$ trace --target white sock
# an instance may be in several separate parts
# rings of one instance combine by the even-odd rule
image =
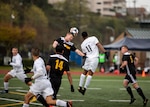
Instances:
[[[79,86],[82,87],[83,86],[86,75],[82,74],[80,76]]]
[[[9,82],[4,82],[4,89],[7,90],[8,90],[8,88]]]
[[[25,102],[22,107],[29,107],[29,104],[25,104]]]
[[[88,89],[87,88],[89,85],[92,78],[91,74],[90,76],[89,74],[86,79],[86,81],[84,87],[84,88]]]
[[[56,106],[60,106],[67,107],[67,102],[66,102],[62,100],[58,100],[60,99],[56,100]]]

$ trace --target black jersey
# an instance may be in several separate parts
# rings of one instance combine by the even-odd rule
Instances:
[[[127,61],[126,70],[126,71],[128,75],[133,74],[133,75],[136,74],[136,71],[134,63],[135,56],[129,53],[129,52],[125,52],[127,53],[124,53],[122,60],[123,61]]]
[[[75,51],[76,50],[76,46],[75,48],[74,43],[65,41],[64,37],[61,37],[56,40],[59,44],[60,46],[61,44],[64,48],[64,54],[63,52],[64,57],[66,57],[69,61],[70,51]]]
[[[48,61],[47,65],[50,65],[51,67],[49,75],[50,78],[54,78],[61,79],[64,72],[65,71],[69,71],[69,67],[68,60],[63,56],[59,54],[53,54],[55,55],[50,55],[49,61]]]

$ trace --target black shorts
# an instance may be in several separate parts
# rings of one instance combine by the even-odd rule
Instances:
[[[131,75],[126,75],[124,79],[129,81],[129,83],[136,83],[136,75],[134,74],[129,74]]]

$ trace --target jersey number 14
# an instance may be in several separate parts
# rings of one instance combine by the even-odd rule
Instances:
[[[61,69],[63,69],[63,65],[64,61],[60,61],[58,58],[56,61],[55,69],[63,70]]]

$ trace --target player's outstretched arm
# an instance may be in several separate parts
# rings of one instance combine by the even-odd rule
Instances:
[[[76,49],[75,52],[79,55],[83,57],[84,56],[86,55],[83,53],[78,49]]]
[[[54,47],[55,49],[58,44],[58,42],[56,41],[54,41],[52,47],[53,45],[53,49]]]
[[[101,43],[97,43],[96,45],[97,45],[100,51],[105,52],[106,52],[106,51],[102,45]]]

